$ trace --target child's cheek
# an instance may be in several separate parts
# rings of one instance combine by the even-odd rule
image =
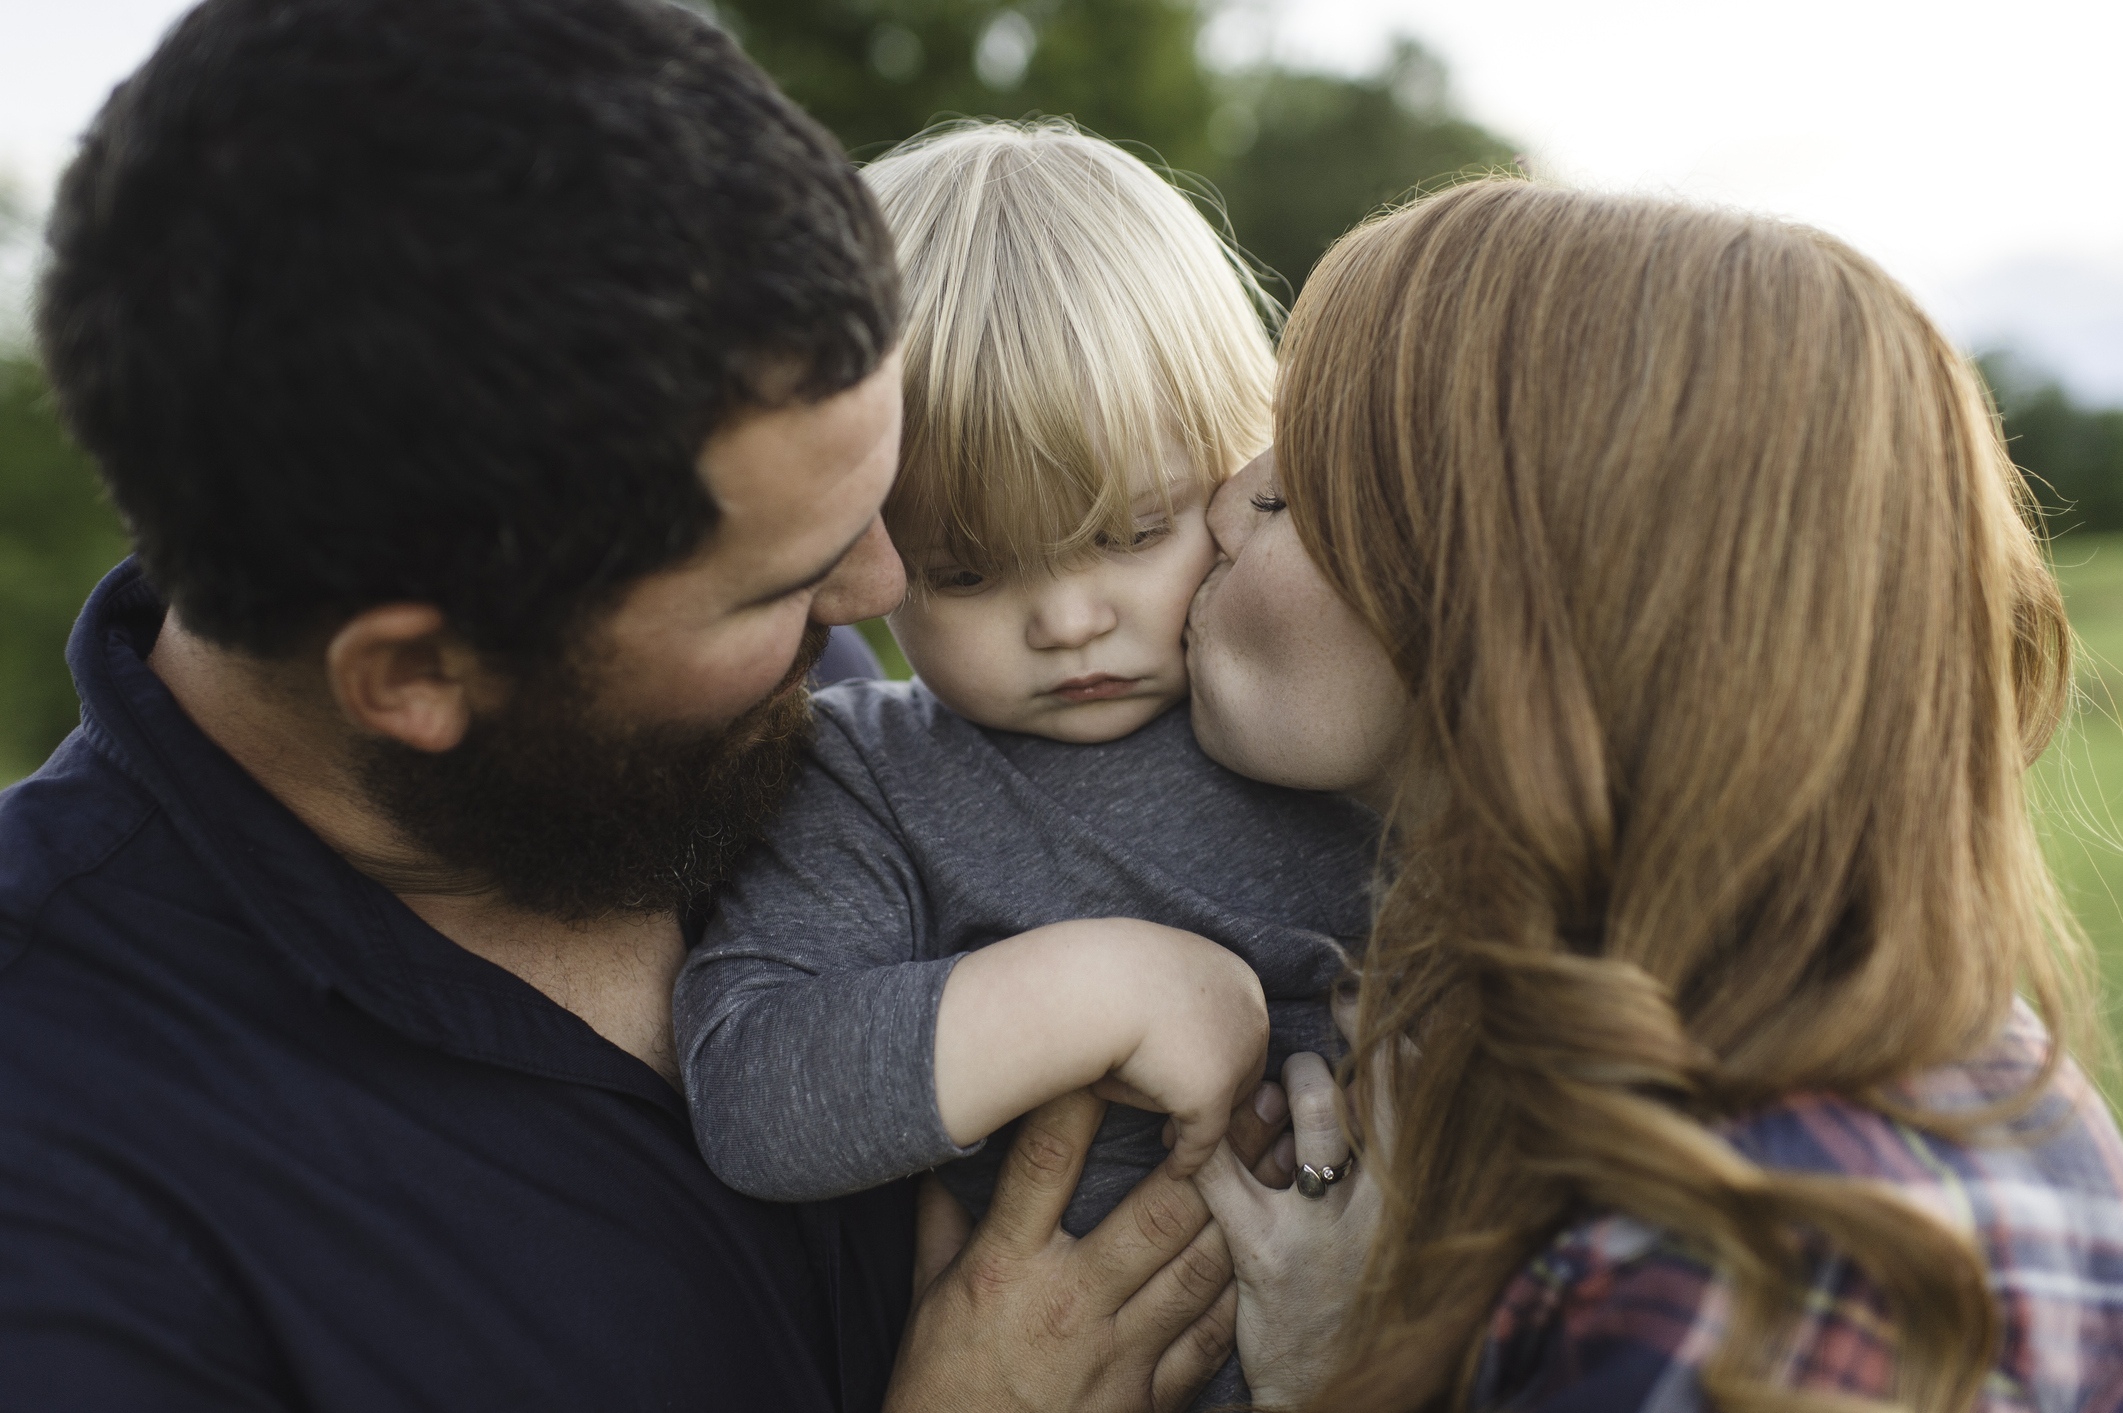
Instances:
[[[910,600],[887,616],[887,623],[915,675],[927,681],[938,675],[940,664],[936,648],[940,635],[926,606],[918,606]]]
[[[1198,515],[1178,530],[1183,542],[1173,548],[1182,552],[1175,556],[1178,562],[1174,573],[1177,616],[1183,621],[1194,594],[1216,562],[1216,546],[1203,518]]]
[[[995,715],[1007,707],[1009,694],[997,680],[1000,665],[1011,660],[1002,633],[1003,601],[985,597],[973,598],[934,597],[919,603],[909,601],[886,619],[916,676],[948,707],[973,721],[996,725]]]

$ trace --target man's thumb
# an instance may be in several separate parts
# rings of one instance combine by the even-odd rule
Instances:
[[[972,1225],[969,1213],[931,1172],[921,1178],[917,1190],[912,1294],[914,1303],[918,1305],[932,1283],[952,1262],[968,1241]]]

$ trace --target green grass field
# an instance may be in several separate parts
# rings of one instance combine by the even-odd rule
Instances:
[[[2077,639],[2075,671],[2078,703],[2070,721],[2037,766],[2030,786],[2045,849],[2062,891],[2099,956],[2112,1035],[2118,1033],[2118,997],[2123,997],[2123,712],[2123,534],[2069,536],[2055,544],[2055,561]]]

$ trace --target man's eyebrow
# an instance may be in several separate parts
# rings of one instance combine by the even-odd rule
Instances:
[[[865,524],[860,531],[814,573],[799,581],[776,588],[743,603],[740,607],[749,608],[767,604],[814,587],[826,580],[853,549],[870,531],[872,522]]]

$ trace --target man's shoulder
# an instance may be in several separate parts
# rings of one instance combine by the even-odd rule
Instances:
[[[83,732],[76,730],[37,772],[0,793],[0,967],[4,967],[28,944],[44,906],[56,891],[106,865],[159,809],[154,800],[95,749]]]
[[[154,1064],[137,1047],[110,1042],[172,1005],[228,959],[228,947],[193,945],[239,933],[244,926],[158,800],[76,731],[39,771],[0,794],[0,1089],[9,1090],[8,1102],[31,1102],[49,1087],[52,1072],[93,1053],[98,1065]]]

